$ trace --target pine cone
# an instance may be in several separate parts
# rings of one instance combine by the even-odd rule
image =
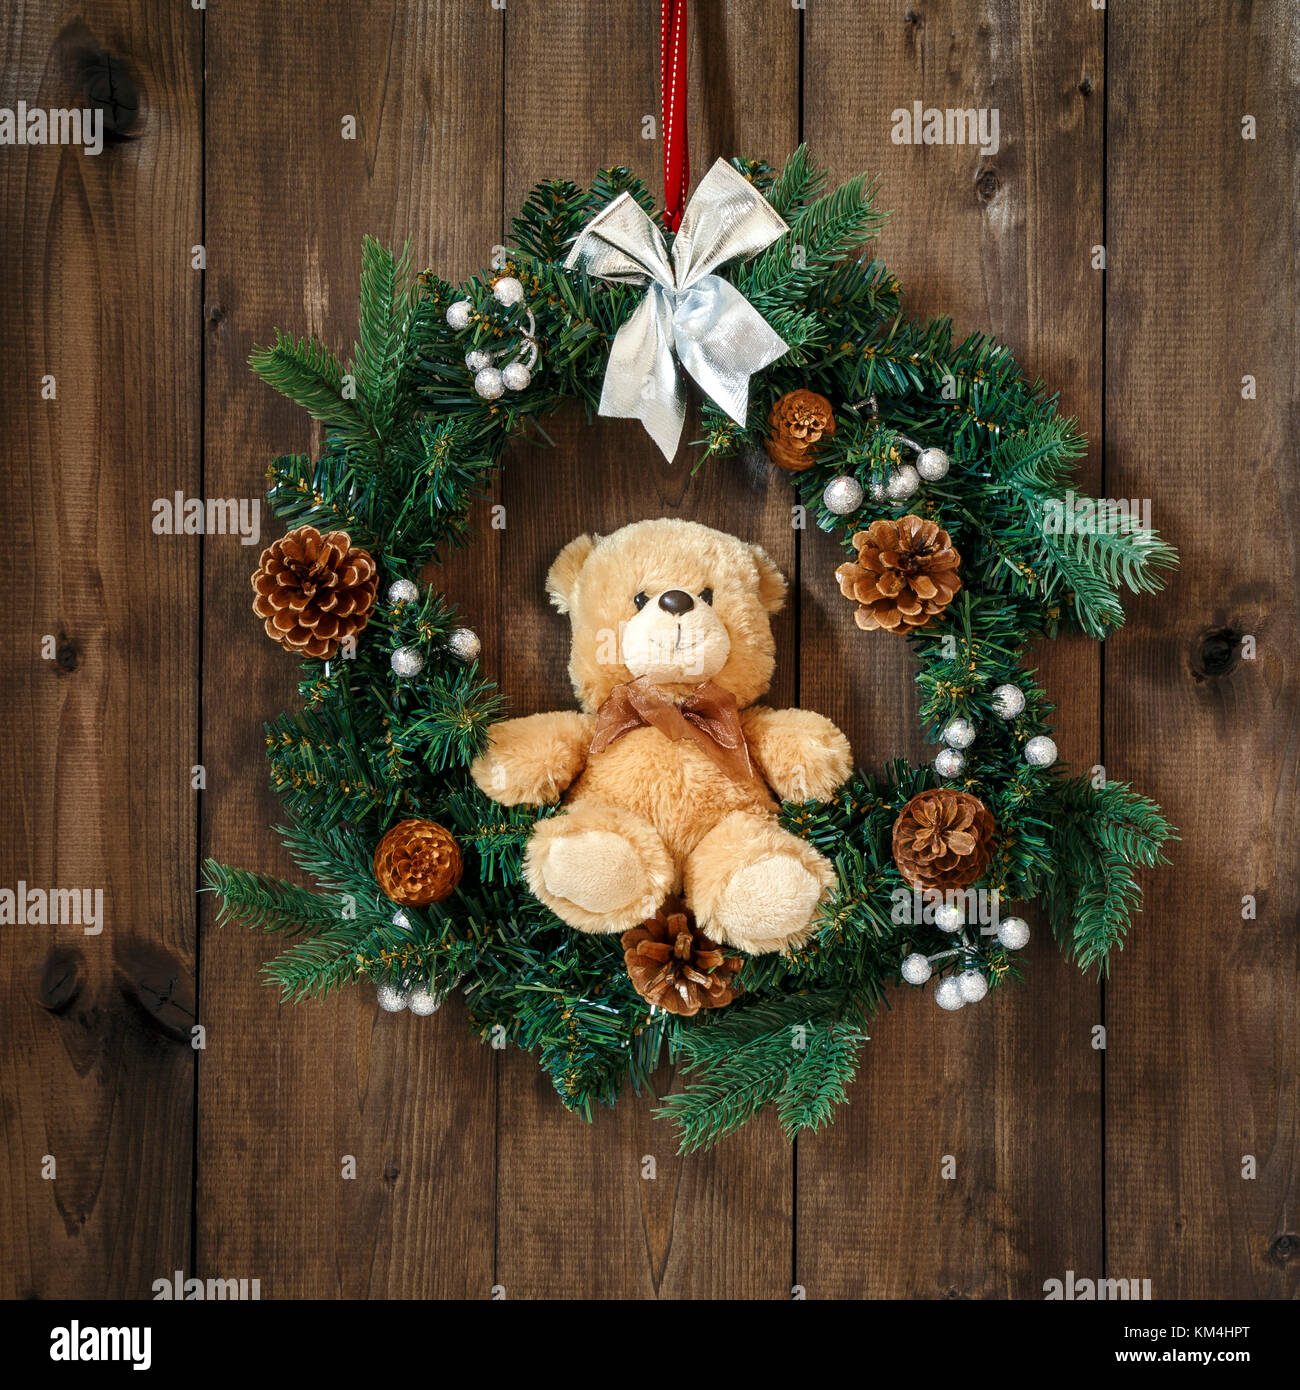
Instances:
[[[669,1012],[691,1017],[701,1009],[728,1005],[742,991],[733,981],[742,961],[737,955],[730,955],[698,929],[680,899],[670,898],[653,918],[622,934],[625,963],[634,987],[649,1002]]]
[[[854,616],[857,625],[864,630],[882,629],[905,632],[926,626],[933,617],[942,613],[962,585],[958,572],[961,557],[952,546],[949,535],[934,522],[910,514],[897,520],[878,519],[851,539],[858,552],[858,563],[846,562],[837,568],[836,575],[842,594],[860,605]]]
[[[252,610],[264,620],[266,633],[287,650],[315,658],[332,658],[344,640],[360,633],[369,620],[375,600],[378,581],[376,564],[366,551],[352,546],[347,532],[337,531],[322,536],[313,526],[302,526],[277,540],[262,553],[260,564],[251,581],[256,595]]]
[[[463,869],[461,852],[454,838],[443,826],[431,821],[409,819],[398,823],[384,835],[375,851],[374,872],[382,890],[392,901],[405,905],[421,906],[447,898],[459,883]]]
[[[836,427],[831,404],[825,397],[806,389],[797,389],[777,398],[769,414],[770,433],[765,442],[766,453],[778,466],[793,471],[801,471],[811,466],[815,459],[821,438],[834,436]]]
[[[983,875],[992,856],[996,825],[991,812],[975,795],[943,787],[920,792],[907,802],[893,825],[892,842],[894,860],[904,880],[915,890],[964,888]]]

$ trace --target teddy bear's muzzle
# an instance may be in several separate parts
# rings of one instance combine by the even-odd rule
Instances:
[[[620,645],[623,664],[635,678],[646,674],[659,683],[697,682],[717,676],[725,664],[731,648],[730,636],[725,625],[709,605],[697,603],[686,590],[672,589],[660,595],[655,603],[647,605],[622,628]]]

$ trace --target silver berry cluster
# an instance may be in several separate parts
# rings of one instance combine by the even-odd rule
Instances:
[[[933,766],[940,777],[949,780],[960,776],[965,769],[967,761],[965,751],[974,743],[976,736],[976,726],[969,720],[963,717],[954,717],[942,730],[940,736],[945,747],[936,755]]]
[[[469,351],[465,357],[465,365],[472,375],[475,392],[484,400],[497,400],[507,391],[521,392],[529,386],[539,358],[535,318],[531,310],[525,309],[526,319],[522,334],[525,346],[509,361],[498,367],[497,360],[510,355],[516,350],[508,348],[493,352],[480,348]],[[493,299],[506,308],[523,303],[524,289],[520,279],[500,273],[493,283]],[[472,321],[474,306],[469,299],[461,299],[449,304],[445,320],[457,332],[467,329]],[[506,263],[505,252],[499,248],[492,261],[493,270],[503,270]]]
[[[940,737],[945,746],[936,755],[933,766],[940,778],[951,780],[961,775],[966,766],[966,750],[975,742],[976,726],[968,719],[956,716],[945,726]],[[1017,718],[1025,709],[1027,701],[1023,690],[1015,684],[1008,683],[997,686],[991,693],[990,708],[998,719],[1009,722]],[[1028,739],[1024,746],[1023,755],[1029,766],[1045,768],[1055,764],[1059,751],[1053,739],[1046,735],[1038,735]]]
[[[462,665],[468,665],[478,660],[481,653],[481,640],[473,630],[468,628],[456,628],[447,635],[444,645],[445,652]],[[409,680],[419,675],[424,668],[426,659],[423,651],[416,646],[404,645],[398,647],[390,655],[390,665],[395,675]]]
[[[1017,685],[1008,682],[993,689],[990,704],[994,715],[1007,723],[1015,720],[1025,709],[1027,702],[1024,691]],[[1024,760],[1032,767],[1045,768],[1055,763],[1058,756],[1057,744],[1048,735],[1038,735],[1027,739],[1023,749]]]
[[[396,1013],[405,1010],[419,1016],[431,1015],[440,1007],[444,996],[423,983],[396,986],[388,984],[379,985],[377,992],[377,1001],[383,1011]]]
[[[961,907],[946,902],[935,909],[935,924],[941,930],[959,936],[961,945],[928,956],[921,952],[911,952],[901,963],[900,972],[905,982],[920,987],[932,978],[936,964],[950,961],[959,968],[938,978],[935,985],[934,998],[937,1005],[947,1011],[954,1011],[983,999],[989,992],[988,980],[982,968],[978,946],[968,934]],[[1006,950],[1020,950],[1027,944],[1030,934],[1028,924],[1020,917],[1009,917],[1001,920],[997,929],[997,939]]]
[[[447,654],[460,663],[467,665],[477,660],[481,653],[481,642],[476,633],[470,628],[456,628],[449,633],[444,643]],[[404,679],[412,679],[420,674],[426,663],[425,654],[418,646],[402,645],[393,650],[390,656],[390,665],[394,674]],[[420,598],[420,585],[408,578],[396,578],[390,584],[386,592],[389,602],[394,605],[412,603]]]
[[[917,492],[923,482],[936,482],[945,477],[951,465],[948,454],[940,448],[922,446],[902,436],[898,436],[900,441],[916,452],[915,463],[901,463],[892,468],[886,480],[872,484],[871,495],[873,501],[905,502]],[[823,505],[836,515],[849,515],[860,507],[864,498],[864,490],[860,482],[850,475],[840,475],[830,481],[823,492]]]

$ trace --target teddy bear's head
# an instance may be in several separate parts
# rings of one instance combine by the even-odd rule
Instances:
[[[569,673],[583,709],[595,711],[615,686],[645,675],[672,695],[684,695],[705,680],[714,680],[732,693],[740,707],[748,706],[768,689],[776,658],[769,617],[783,605],[787,583],[762,548],[696,523],[671,518],[633,523],[605,537],[580,536],[563,549],[548,572],[546,587],[554,605],[571,619],[573,632]]]

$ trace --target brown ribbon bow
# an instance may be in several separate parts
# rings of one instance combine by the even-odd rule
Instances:
[[[620,737],[638,727],[653,726],[674,742],[688,737],[730,777],[739,782],[755,777],[734,694],[710,680],[698,685],[679,705],[645,675],[633,681],[616,686],[597,712],[597,728],[590,747],[593,754],[601,752]]]

